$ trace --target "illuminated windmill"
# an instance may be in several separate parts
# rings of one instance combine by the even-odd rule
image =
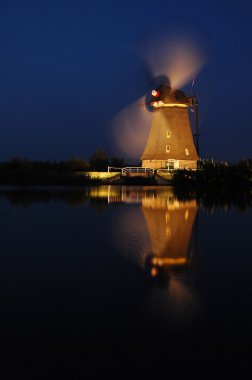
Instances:
[[[123,109],[114,119],[114,135],[118,146],[125,155],[131,158],[137,159],[141,158],[143,167],[158,169],[159,168],[186,168],[195,169],[199,158],[198,125],[198,103],[195,95],[187,96],[180,89],[194,81],[198,73],[206,61],[206,47],[189,37],[181,38],[163,36],[156,39],[141,53],[147,66],[142,72],[148,73],[148,84],[146,81],[138,91],[147,94]],[[192,87],[190,93],[192,94]]]
[[[166,85],[162,85],[152,90],[150,106],[154,108],[151,128],[145,149],[141,158],[143,167],[147,167],[156,169],[163,168],[176,169],[185,168],[196,169],[197,165],[199,149],[198,138],[198,109],[196,97],[187,97],[181,90],[174,90],[170,87]],[[195,117],[195,125],[196,147],[195,146],[189,116],[190,109],[193,110]]]

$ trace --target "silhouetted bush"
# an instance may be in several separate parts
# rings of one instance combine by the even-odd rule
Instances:
[[[252,205],[252,195],[251,191],[252,183],[252,160],[242,160],[235,164],[224,162],[201,161],[199,164],[199,171],[192,171],[182,170],[174,173],[173,183],[176,196],[181,200],[194,199],[206,209],[212,210],[214,208],[228,208],[235,206],[244,209]]]
[[[174,175],[173,182],[175,186],[180,186],[184,185],[197,186],[197,187],[202,186],[222,185],[229,186],[251,186],[252,182],[252,160],[241,160],[236,164],[232,164],[225,162],[213,162],[207,160],[199,162],[199,170],[195,171],[185,170],[180,170],[175,172]]]
[[[66,161],[66,167],[71,171],[86,171],[90,169],[90,165],[88,161],[82,158],[78,158],[74,157]]]

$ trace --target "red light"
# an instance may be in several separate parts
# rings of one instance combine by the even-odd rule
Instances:
[[[152,267],[154,268],[151,268],[151,276],[153,277],[157,277],[159,273],[158,269],[156,267]]]
[[[152,96],[157,97],[159,97],[160,94],[159,91],[158,91],[154,89],[153,91],[152,89]]]

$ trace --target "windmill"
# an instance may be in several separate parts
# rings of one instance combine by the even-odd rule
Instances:
[[[195,80],[197,74],[205,62],[205,53],[202,48],[192,40],[172,38],[172,40],[160,41],[148,46],[148,50],[144,52],[144,60],[147,65],[147,69],[149,76],[148,88],[143,97],[122,111],[117,118],[115,122],[117,141],[125,154],[134,152],[134,157],[140,158],[142,162],[142,167],[157,169],[178,169],[182,168],[195,169],[199,158],[198,106],[196,95],[192,93],[188,96],[180,89]]]
[[[180,90],[175,90],[164,83],[151,91],[151,100],[149,106],[153,107],[153,114],[151,128],[145,148],[141,158],[142,162],[142,166],[155,169],[163,168],[174,169],[196,169],[199,156],[198,129],[198,103],[195,95],[188,97]],[[189,113],[192,108],[194,114],[195,126],[196,147],[194,142],[190,120]]]

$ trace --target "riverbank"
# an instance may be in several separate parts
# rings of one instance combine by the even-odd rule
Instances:
[[[129,185],[144,186],[149,185],[153,186],[158,185],[171,185],[177,188],[188,189],[203,189],[207,187],[242,188],[252,188],[252,160],[243,160],[236,164],[231,164],[219,162],[203,161],[199,162],[198,170],[181,170],[170,172],[164,171],[156,173],[128,173],[122,176],[119,168],[117,172],[82,170],[78,170],[78,167],[74,167],[61,163],[53,163],[49,165],[48,163],[28,162],[24,161],[13,164],[13,162],[5,163],[0,163],[0,185],[29,186],[88,186],[108,184],[111,185]]]

